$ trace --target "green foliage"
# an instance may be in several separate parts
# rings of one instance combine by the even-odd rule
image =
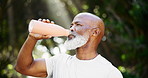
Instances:
[[[105,36],[107,37],[107,41],[104,42],[103,41],[98,50],[102,55],[111,60],[114,65],[118,67],[118,66],[122,66],[125,68],[125,72],[122,72],[124,76],[124,78],[147,78],[148,68],[148,63],[146,62],[148,59],[148,48],[147,50],[148,44],[147,40],[148,38],[148,33],[147,29],[148,23],[146,22],[148,11],[148,2],[143,0],[130,1],[120,0],[95,0],[80,0],[82,1],[78,1],[78,3],[81,3],[81,7],[80,12],[86,12],[84,11],[90,12],[102,18],[105,23],[106,28],[106,32]],[[127,71],[128,68],[128,73]],[[75,1],[77,0],[73,0]]]
[[[105,35],[107,39],[106,41],[102,41],[98,49],[98,52],[104,56],[112,62],[123,74],[124,78],[147,78],[148,68],[148,62],[147,64],[148,56],[148,30],[147,32],[148,26],[147,18],[148,10],[148,1],[144,0],[60,0],[66,8],[66,9],[72,19],[77,13],[82,12],[89,12],[94,14],[98,16],[103,19],[106,28]],[[13,67],[15,63],[18,52],[20,48],[24,42],[28,34],[27,30],[28,28],[28,24],[31,19],[45,18],[49,18],[50,16],[50,10],[48,10],[48,5],[46,4],[46,0],[0,0],[0,41],[1,39],[0,46],[0,78],[8,78],[12,77],[16,78],[21,77],[21,75],[15,72],[13,68]],[[58,46],[59,44],[55,42],[52,37],[52,39],[48,40],[43,40],[40,45],[44,45],[49,50],[54,47]],[[70,54],[75,54],[74,51],[70,51],[72,52],[67,52]],[[50,51],[48,52],[52,55],[53,55]]]

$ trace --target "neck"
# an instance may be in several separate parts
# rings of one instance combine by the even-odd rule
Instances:
[[[96,57],[98,54],[95,49],[90,48],[90,50],[87,46],[87,48],[81,47],[82,48],[78,48],[76,53],[76,57],[81,60],[90,60]]]

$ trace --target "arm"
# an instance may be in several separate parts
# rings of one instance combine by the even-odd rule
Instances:
[[[47,76],[46,69],[46,67],[44,59],[38,59],[34,60],[32,54],[33,49],[37,41],[38,40],[33,37],[34,36],[29,35],[27,39],[23,45],[18,55],[17,62],[15,67],[16,71],[17,71],[23,74],[28,75],[34,76],[45,77]]]
[[[17,58],[17,64],[16,62],[15,70],[21,73],[21,74],[33,76],[42,77],[46,77],[47,75],[45,60],[43,59],[35,59],[34,61],[32,54],[33,49],[37,41],[37,40],[44,39],[50,38],[46,35],[37,35],[30,33],[28,37],[20,50]]]

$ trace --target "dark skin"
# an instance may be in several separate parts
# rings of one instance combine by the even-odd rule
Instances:
[[[77,48],[76,57],[81,60],[89,60],[94,58],[99,54],[96,51],[99,43],[100,43],[101,40],[103,35],[104,35],[104,24],[101,23],[103,23],[101,19],[97,17],[85,14],[79,14],[81,15],[77,15],[74,19],[72,23],[72,25],[70,29],[72,32],[76,32],[81,35],[85,36],[85,35],[89,35],[89,39],[87,43],[81,47],[79,48]],[[84,35],[85,32],[86,34]]]
[[[104,25],[102,20],[98,17],[94,16],[90,14],[85,13],[81,13],[76,16],[73,21],[70,29],[72,33],[77,33],[85,37],[88,36],[89,38],[87,43],[81,47],[77,48],[76,57],[81,60],[90,60],[96,57],[98,54],[96,50],[104,34]],[[21,74],[33,76],[40,77],[45,77],[47,76],[47,72],[46,67],[45,60],[41,58],[39,59],[33,59],[32,52],[35,45],[38,40],[42,39],[46,39],[50,38],[49,36],[45,35],[34,36],[36,35],[32,33],[29,33],[28,37],[22,47],[20,51],[18,56],[16,65],[15,67],[16,71],[20,72]],[[43,22],[49,23],[51,22],[47,20],[43,20]]]

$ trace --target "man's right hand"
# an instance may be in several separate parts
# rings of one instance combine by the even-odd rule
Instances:
[[[51,38],[53,36],[48,35],[44,35],[32,33],[28,33],[30,34],[28,35],[36,40],[45,39]],[[41,22],[54,24],[54,22],[47,19],[38,19],[38,21],[42,21]]]
[[[36,40],[45,39],[51,38],[53,36],[47,35],[43,35],[31,33],[29,33],[29,36]]]

